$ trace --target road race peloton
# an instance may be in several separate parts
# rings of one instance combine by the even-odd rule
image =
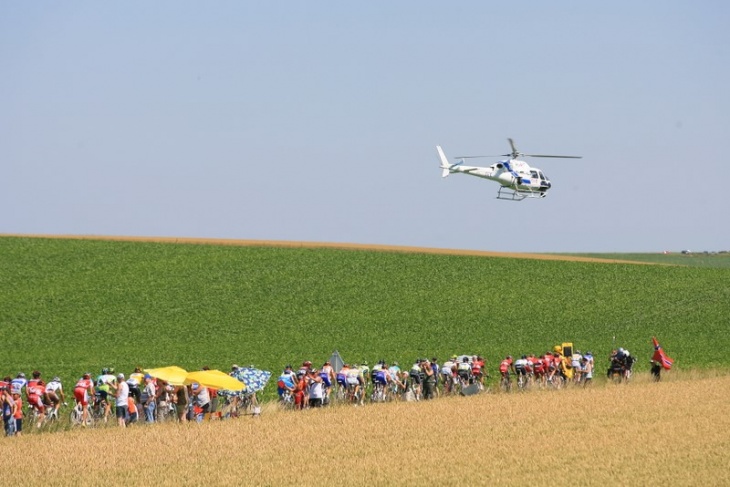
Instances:
[[[371,368],[367,361],[348,363],[326,361],[319,368],[307,359],[297,367],[287,364],[276,381],[279,405],[285,409],[317,408],[337,403],[361,406],[369,403],[428,400],[444,396],[461,395],[467,396],[489,390],[486,358],[480,355],[464,354],[450,356],[441,364],[437,357],[417,359],[402,368],[397,361],[379,360]],[[136,422],[152,423],[162,421],[184,422],[237,417],[259,408],[255,393],[244,398],[197,384],[177,386],[146,374],[137,366],[126,380],[124,373],[116,374],[112,367],[104,367],[95,379],[89,371],[82,374],[73,386],[71,395],[75,403],[69,415],[72,425],[85,426],[108,423],[123,427]],[[541,354],[508,355],[496,362],[498,390],[506,392],[534,388],[561,388],[569,385],[585,387],[593,381],[595,366],[593,353],[574,349],[572,343],[563,343]],[[4,427],[7,436],[22,435],[23,418],[29,418],[28,424],[40,428],[59,420],[59,409],[68,405],[61,377],[55,376],[46,384],[40,371],[34,370],[29,381],[22,371],[14,378],[7,376],[0,383]],[[614,382],[630,381],[636,359],[627,349],[617,347],[608,357],[607,377]],[[670,369],[673,362],[654,339],[653,367]],[[245,370],[233,365],[230,375]],[[110,416],[116,417],[117,421],[109,421]]]

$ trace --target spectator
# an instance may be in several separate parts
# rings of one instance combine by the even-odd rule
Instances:
[[[15,432],[15,417],[16,404],[7,387],[3,387],[0,391],[0,399],[2,402],[2,411],[5,433],[8,436],[14,436]]]
[[[128,411],[129,419],[128,423],[131,424],[138,422],[138,408],[134,398],[131,394],[128,397]]]
[[[323,379],[321,378],[317,369],[312,369],[308,377],[309,391],[309,407],[321,407],[323,403],[324,393],[324,386]]]
[[[190,401],[187,387],[183,385],[179,385],[174,387],[173,394],[173,400],[175,401],[177,408],[178,418],[181,423],[187,421],[188,406]]]
[[[114,391],[116,399],[116,416],[119,426],[125,428],[128,420],[128,410],[129,388],[127,381],[126,383],[124,374],[120,373],[117,377],[117,382],[109,384],[110,389]]]
[[[204,418],[208,417],[210,413],[211,404],[210,403],[210,397],[208,388],[204,387],[197,383],[194,383],[191,385],[192,395],[195,403],[200,410]]]
[[[436,386],[436,377],[430,362],[425,358],[421,363],[421,367],[422,373],[424,377],[423,391],[423,395],[424,399],[434,399],[434,390]]]
[[[142,392],[142,404],[144,408],[145,416],[146,423],[152,423],[155,421],[156,399],[156,395],[157,389],[153,377],[147,373],[144,377],[145,382],[145,386]]]

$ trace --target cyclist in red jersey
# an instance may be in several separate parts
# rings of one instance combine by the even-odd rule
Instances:
[[[499,369],[502,377],[508,379],[509,379],[510,372],[514,373],[513,361],[512,357],[508,355],[500,364]]]
[[[74,396],[77,404],[81,404],[82,408],[82,425],[86,426],[87,422],[89,401],[90,397],[94,397],[94,384],[91,378],[91,374],[87,372],[83,376],[76,384],[74,388]]]
[[[472,371],[472,376],[475,378],[481,389],[483,389],[484,385],[484,375],[483,371],[485,366],[484,359],[480,356],[474,356],[471,367]]]
[[[543,385],[545,377],[545,372],[546,370],[544,360],[544,356],[539,357],[535,357],[532,353],[528,358],[532,365],[532,368],[536,383],[537,382]]]
[[[32,374],[32,379],[28,383],[26,387],[26,393],[29,407],[37,412],[38,421],[36,426],[40,428],[45,418],[45,406],[43,402],[43,397],[45,393],[45,384],[41,377],[41,373],[35,370]]]

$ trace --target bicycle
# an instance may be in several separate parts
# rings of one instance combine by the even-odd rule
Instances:
[[[563,386],[565,381],[561,374],[556,373],[551,376],[548,377],[546,383],[548,387],[555,389],[561,389]]]
[[[72,426],[77,426],[82,425],[83,412],[83,408],[80,403],[76,403],[70,414],[70,422]],[[89,408],[84,426],[92,426],[94,422],[93,414],[92,416],[91,412],[91,408]]]
[[[511,392],[512,383],[511,380],[510,376],[508,374],[504,374],[501,379],[500,382],[500,387],[503,392],[507,392],[507,393]]]
[[[518,373],[517,386],[520,391],[524,391],[528,389],[531,381],[530,380],[529,376],[526,374]]]
[[[347,390],[347,394],[346,399],[348,403],[360,404],[361,400],[363,396],[363,392],[361,388],[356,385],[352,384],[348,384]]]
[[[155,410],[156,418],[156,422],[175,421],[178,419],[177,405],[171,401],[160,401],[157,408]]]
[[[285,390],[280,397],[279,406],[281,409],[288,410],[294,409],[294,399],[292,391],[288,390]]]

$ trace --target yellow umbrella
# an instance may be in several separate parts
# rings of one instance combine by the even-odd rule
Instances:
[[[218,370],[204,370],[188,373],[184,381],[185,384],[199,383],[202,386],[221,390],[240,391],[246,388],[245,384],[223,372]]]
[[[148,369],[144,369],[145,373],[151,376],[165,381],[172,385],[178,386],[185,384],[185,380],[188,374],[186,370],[177,366],[169,366],[167,367]]]

